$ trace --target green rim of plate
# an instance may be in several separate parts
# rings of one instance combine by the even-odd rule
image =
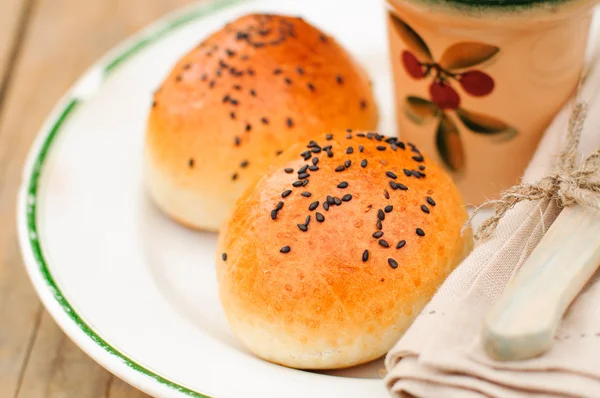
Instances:
[[[153,379],[157,382],[176,391],[195,398],[211,398],[205,395],[190,389],[167,379],[146,368],[125,355],[97,334],[77,313],[73,307],[65,297],[56,282],[49,268],[39,241],[37,221],[37,203],[38,187],[44,164],[52,144],[60,133],[63,125],[84,100],[75,96],[72,89],[63,105],[58,111],[58,115],[51,123],[48,131],[35,158],[28,181],[25,186],[28,200],[26,219],[29,245],[34,258],[44,279],[57,303],[61,306],[67,316],[97,345],[110,354],[118,358],[131,369]],[[176,29],[222,9],[249,0],[212,0],[207,4],[175,16],[165,18],[164,22],[138,35],[120,51],[100,65],[104,81],[122,64],[147,46],[160,40]]]

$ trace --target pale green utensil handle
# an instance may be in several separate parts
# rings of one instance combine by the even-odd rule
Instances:
[[[600,264],[600,212],[588,207],[577,205],[564,208],[521,269],[517,273],[484,321],[482,340],[485,351],[493,358],[499,360],[518,360],[531,358],[542,354],[551,348],[553,337],[567,308],[596,270]]]

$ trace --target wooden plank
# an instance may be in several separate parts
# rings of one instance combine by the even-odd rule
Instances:
[[[106,398],[147,398],[148,396],[142,392],[138,390],[116,377],[112,376],[107,393]]]
[[[32,398],[76,397],[81,398],[95,398],[102,397],[112,376],[88,357],[68,339],[55,323],[48,313],[43,313],[37,337],[33,345],[33,349],[26,368],[17,397]]]
[[[16,56],[18,47],[22,34],[22,27],[26,19],[30,1],[28,0],[3,0],[0,9],[0,97],[1,99],[10,66]]]
[[[96,386],[110,381],[112,377],[89,359],[59,333],[44,314],[23,268],[13,224],[15,219],[16,193],[20,181],[21,169],[27,151],[41,124],[54,104],[81,73],[107,50],[124,38],[163,14],[190,1],[186,0],[85,0],[36,0],[20,52],[4,100],[0,116],[0,397],[14,397],[21,387],[21,396],[29,398],[28,391],[33,394],[52,391],[53,396],[83,397],[88,392],[86,385]],[[54,375],[56,363],[42,360],[48,352],[62,361],[63,376]],[[1,0],[0,23],[5,19],[6,3],[13,7],[17,0]],[[62,383],[57,377],[73,377],[73,384]],[[29,368],[27,358],[37,358]],[[0,37],[5,30],[0,26]],[[83,392],[76,391],[78,385]]]

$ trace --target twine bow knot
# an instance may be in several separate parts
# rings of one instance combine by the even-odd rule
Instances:
[[[465,227],[469,225],[477,213],[483,208],[491,205],[495,206],[495,214],[483,222],[474,236],[476,240],[481,240],[486,238],[492,233],[506,213],[520,202],[546,199],[555,200],[560,207],[565,207],[577,203],[595,208],[600,211],[600,180],[597,179],[597,175],[600,170],[600,148],[586,158],[585,158],[580,167],[576,167],[577,151],[587,111],[587,105],[578,101],[573,107],[568,126],[566,144],[559,157],[557,165],[552,173],[535,183],[523,183],[512,187],[502,192],[500,199],[488,201],[476,209],[468,221]]]

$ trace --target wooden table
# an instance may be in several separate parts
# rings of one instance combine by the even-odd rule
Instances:
[[[41,124],[56,101],[83,71],[106,51],[127,36],[137,31],[161,15],[192,0],[0,0],[0,398],[14,397],[109,398],[147,396],[113,376],[90,359],[65,336],[42,306],[26,274],[17,244],[15,225],[16,194],[25,156]]]

